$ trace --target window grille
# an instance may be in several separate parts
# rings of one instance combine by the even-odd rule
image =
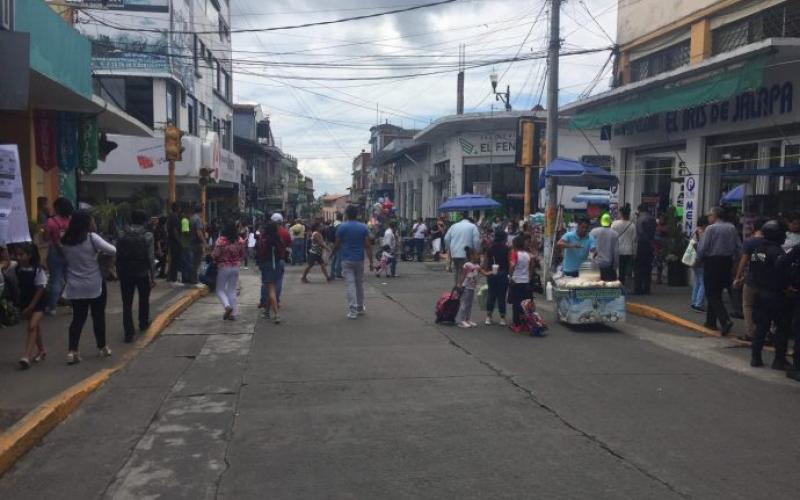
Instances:
[[[800,0],[791,0],[752,15],[746,18],[720,27],[712,32],[712,54],[715,55],[733,50],[739,47],[773,37],[800,37]]]
[[[690,41],[686,40],[631,62],[631,80],[635,82],[663,73],[688,64],[690,59]]]

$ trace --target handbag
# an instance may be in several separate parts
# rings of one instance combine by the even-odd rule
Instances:
[[[681,262],[685,265],[691,267],[695,266],[697,259],[696,245],[697,243],[693,237],[689,242],[683,255]]]
[[[479,306],[481,310],[486,310],[487,301],[488,295],[488,285],[484,284],[485,285],[480,286],[477,292],[477,297]]]
[[[104,281],[115,281],[117,278],[115,262],[115,256],[99,252],[92,237],[93,233],[89,233],[88,237],[95,252],[102,277]]]

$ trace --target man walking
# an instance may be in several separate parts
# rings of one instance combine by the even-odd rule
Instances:
[[[637,249],[635,261],[635,271],[634,275],[635,281],[634,294],[645,295],[650,294],[651,289],[652,271],[652,267],[654,255],[654,249],[653,244],[655,240],[656,226],[656,222],[645,204],[640,204],[637,210],[637,222],[636,226],[637,244]]]
[[[727,310],[722,300],[723,289],[730,289],[734,258],[741,253],[741,242],[737,231],[734,225],[727,221],[721,208],[713,207],[708,214],[709,225],[699,243],[697,250],[697,260],[704,265],[704,279],[707,301],[707,318],[704,326],[711,329],[717,329],[717,319],[720,325],[720,332],[723,336],[729,333],[733,325]]]
[[[630,206],[626,205],[619,210],[620,218],[612,223],[611,229],[618,233],[618,248],[619,268],[618,278],[621,283],[625,285],[627,278],[633,274],[633,268],[636,245],[636,229],[634,224],[630,219]]]
[[[138,316],[140,331],[146,330],[149,325],[149,304],[150,290],[155,284],[155,255],[153,234],[144,228],[147,218],[146,213],[136,210],[131,215],[131,224],[117,241],[117,248],[116,261],[122,299],[123,313],[124,341],[128,343],[132,342],[135,334],[132,312],[132,307],[134,292],[138,292],[139,307]]]
[[[204,226],[201,218],[202,208],[198,205],[193,206],[193,214],[189,219],[189,244],[191,256],[190,259],[190,267],[188,271],[188,280],[183,281],[190,284],[197,284],[198,280],[198,271],[204,255],[204,245],[205,237]]]
[[[169,260],[167,281],[173,283],[177,282],[178,272],[182,265],[181,225],[180,212],[180,205],[175,201],[171,207],[171,213],[167,219],[167,237]]]
[[[421,216],[412,228],[412,230],[418,262],[423,262],[426,237],[428,232],[428,229]]]
[[[454,276],[454,282],[455,286],[459,286],[459,280],[463,266],[466,261],[467,257],[465,249],[467,247],[474,249],[480,248],[480,233],[476,225],[469,220],[469,212],[464,211],[461,215],[461,221],[451,226],[445,236],[445,245],[449,253],[451,263]]]
[[[396,224],[393,220],[389,225],[384,234],[382,244],[389,247],[389,252],[392,256],[390,263],[390,277],[396,277],[397,259],[397,246],[398,240],[396,230]]]
[[[341,252],[342,268],[347,290],[348,310],[347,319],[356,319],[365,312],[363,282],[365,252],[369,262],[369,270],[374,271],[374,264],[368,226],[356,220],[358,211],[354,205],[348,205],[345,213],[346,221],[337,227],[336,240],[333,252]]]
[[[593,229],[590,233],[590,235],[594,241],[595,259],[600,269],[601,280],[606,281],[617,281],[618,245],[619,235],[611,227],[611,217],[607,212],[600,217],[601,226]]]

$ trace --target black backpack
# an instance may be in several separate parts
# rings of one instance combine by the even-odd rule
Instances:
[[[117,241],[117,251],[116,258],[118,274],[126,276],[137,277],[147,276],[151,270],[151,265],[149,255],[149,243],[146,237],[146,233],[142,231],[136,231],[126,230]]]

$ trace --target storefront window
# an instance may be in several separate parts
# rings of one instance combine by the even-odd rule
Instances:
[[[747,144],[721,147],[717,149],[718,165],[716,165],[720,172],[720,183],[719,198],[732,189],[742,184],[747,184],[746,193],[751,194],[755,193],[756,176],[747,174],[747,172],[758,168],[758,151],[759,147],[757,143]]]
[[[642,198],[658,198],[658,205],[657,209],[658,213],[664,212],[671,203],[672,176],[675,158],[669,158],[645,158],[642,163],[643,167],[643,176],[644,180],[642,194]]]
[[[786,144],[784,147],[784,157],[783,166],[787,167],[791,167],[800,165],[800,144]],[[800,190],[800,176],[785,176],[781,178],[782,183],[781,188],[782,190],[791,191],[795,191]]]

